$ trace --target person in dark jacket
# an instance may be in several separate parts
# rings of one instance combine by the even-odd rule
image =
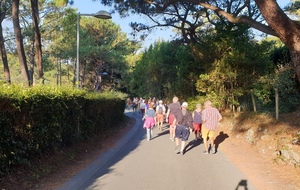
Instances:
[[[175,142],[176,146],[175,149],[175,153],[178,154],[180,153],[182,155],[184,154],[184,150],[186,145],[186,141],[188,140],[190,134],[193,130],[193,120],[191,112],[190,112],[187,110],[188,104],[187,102],[183,102],[181,108],[182,113],[183,117],[178,120],[178,124],[176,125],[175,132]],[[181,146],[179,146],[180,138],[181,140]]]

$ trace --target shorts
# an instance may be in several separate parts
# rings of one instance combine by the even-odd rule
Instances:
[[[162,114],[157,114],[157,121],[159,122],[163,122],[164,120],[164,115]]]
[[[174,114],[170,114],[168,118],[168,124],[171,125],[173,124],[174,120],[175,119]]]
[[[202,137],[203,139],[209,137],[209,138],[213,138],[215,134],[215,130],[210,130],[206,128],[203,126],[202,129]]]
[[[175,138],[181,138],[182,141],[187,141],[190,134],[189,128],[185,126],[181,125],[176,125],[175,134]]]
[[[202,124],[194,123],[193,124],[195,134],[197,132],[201,132],[201,128]]]

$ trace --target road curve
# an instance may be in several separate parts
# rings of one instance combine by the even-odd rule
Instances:
[[[124,114],[136,118],[136,122],[132,129],[118,142],[116,146],[105,153],[98,158],[86,168],[73,177],[57,190],[192,190],[197,189],[202,190],[257,190],[248,180],[246,176],[232,164],[230,160],[223,153],[219,151],[215,154],[203,155],[202,153],[204,146],[198,142],[192,143],[193,136],[189,137],[190,145],[184,155],[175,154],[174,150],[175,146],[174,142],[170,141],[166,125],[161,132],[154,128],[154,136],[151,141],[147,141],[145,135],[145,131],[142,127],[141,115],[137,113],[128,112]]]

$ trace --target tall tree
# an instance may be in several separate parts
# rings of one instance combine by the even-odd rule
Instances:
[[[219,15],[226,19],[230,22],[236,24],[245,24],[262,32],[271,35],[276,36],[288,47],[291,52],[292,61],[294,70],[297,75],[299,83],[300,81],[300,31],[299,33],[300,24],[296,21],[288,17],[279,6],[276,0],[229,0],[225,2],[222,0],[211,1],[207,0],[176,0],[162,1],[158,0],[150,1],[141,1],[137,4],[135,0],[124,1],[112,0],[101,0],[102,3],[106,5],[110,5],[114,4],[114,8],[124,15],[130,10],[135,13],[150,15],[163,15],[168,8],[180,3],[186,2],[187,3],[193,3],[194,5],[201,6],[217,15]],[[255,14],[249,14],[245,15],[245,10],[257,6],[260,14],[264,17],[266,24],[263,23],[261,19],[257,20],[258,16],[256,11],[251,12]],[[206,14],[211,14],[208,10]],[[172,18],[167,21],[172,21]],[[237,11],[232,12],[233,9]],[[198,14],[196,11],[194,15]]]
[[[261,12],[269,26],[274,32],[277,37],[289,48],[291,55],[292,63],[295,71],[298,77],[299,83],[300,81],[300,26],[299,22],[291,19],[287,16],[279,6],[275,0],[255,0],[256,3]]]
[[[23,39],[21,31],[20,23],[19,18],[19,8],[20,0],[12,0],[12,15],[14,30],[15,38],[17,49],[18,56],[22,75],[25,82],[25,85],[29,85],[29,87],[32,83],[32,81],[29,81],[29,75],[25,52],[23,43]]]
[[[38,0],[31,0],[32,17],[34,30],[35,52],[37,69],[38,71],[38,78],[40,81],[44,81],[42,80],[43,76],[43,72],[42,55],[42,50],[41,35],[39,27],[39,15]]]
[[[4,74],[6,82],[11,83],[11,80],[9,67],[7,58],[7,54],[5,46],[4,38],[3,34],[3,30],[2,23],[6,16],[8,11],[11,10],[11,1],[7,0],[1,0],[0,3],[0,48],[2,60],[3,62]]]

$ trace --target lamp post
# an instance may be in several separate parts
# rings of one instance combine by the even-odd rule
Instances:
[[[80,63],[79,58],[80,40],[80,16],[94,16],[95,18],[104,19],[110,19],[113,17],[108,12],[101,10],[103,11],[98,11],[97,13],[93,14],[84,14],[78,13],[77,16],[77,49],[76,66],[76,87],[79,88],[80,79],[79,74],[80,67],[79,65]]]

